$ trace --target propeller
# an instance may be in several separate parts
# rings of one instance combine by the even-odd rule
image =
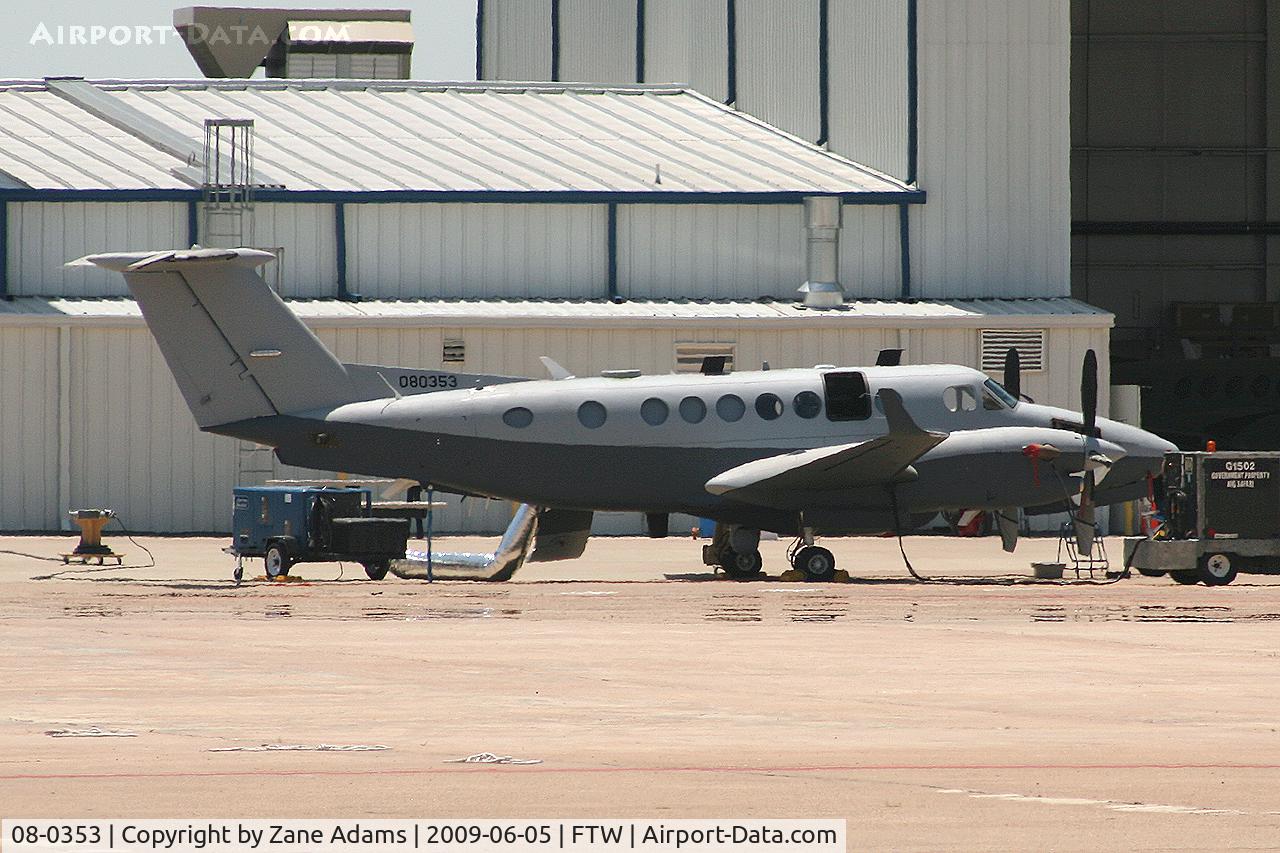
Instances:
[[[1020,376],[1020,356],[1017,349],[1011,347],[1006,353],[1004,364],[1003,387],[1016,399],[1021,399]]]
[[[1100,451],[1097,434],[1098,363],[1094,350],[1089,349],[1084,358],[1081,383],[1081,409],[1083,417],[1084,455],[1082,470],[1074,475],[1081,478],[1080,490],[1073,500],[1077,508],[1073,520],[1079,551],[1086,556],[1092,556],[1096,530],[1096,505],[1094,497],[1096,486],[1110,470],[1114,461]]]
[[[1090,349],[1086,353],[1084,358],[1081,382],[1081,391],[1082,411],[1086,436],[1092,436],[1096,428],[1096,418],[1098,387],[1097,374],[1097,359],[1094,350]]]

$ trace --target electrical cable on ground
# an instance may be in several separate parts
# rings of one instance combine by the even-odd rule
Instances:
[[[1009,575],[978,577],[954,576],[925,576],[917,572],[906,553],[898,506],[896,488],[891,485],[889,489],[894,522],[894,529],[904,563],[912,578],[922,583],[977,586],[982,585],[1005,586],[1028,585],[1062,586],[1081,585],[1110,585],[1130,576],[1130,561],[1126,559],[1123,570],[1101,581],[1090,579],[1058,580],[1034,578],[1017,575]],[[1076,517],[1068,510],[1074,524]]]
[[[142,550],[148,555],[150,562],[145,565],[132,565],[117,568],[150,568],[156,565],[155,557],[150,550],[136,540],[131,533],[125,526],[119,515],[115,515],[114,519],[118,524],[130,542]]]
[[[68,568],[46,575],[34,576],[31,580],[43,580],[58,579],[65,575],[70,575],[96,573],[126,569],[152,568],[157,565],[154,555],[146,546],[137,541],[117,514],[114,519],[119,525],[126,538],[134,545],[147,554],[150,561],[146,564],[121,564],[109,566],[105,565],[90,566],[86,565],[74,568]],[[62,557],[52,557],[4,549],[0,549],[0,554],[8,554],[36,560],[59,563],[66,563]]]
[[[14,550],[4,549],[0,549],[0,554],[7,554],[35,560],[59,563],[63,562],[62,558],[58,557],[52,557],[28,553]]]

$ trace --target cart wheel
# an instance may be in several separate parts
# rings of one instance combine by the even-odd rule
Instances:
[[[377,581],[384,580],[389,570],[389,562],[385,561],[368,562],[363,564],[364,569],[369,579]]]
[[[1194,585],[1200,581],[1200,576],[1198,571],[1194,570],[1179,570],[1169,572],[1170,577],[1178,584],[1189,585]]]
[[[1166,571],[1139,568],[1138,571],[1140,575],[1148,577],[1161,577],[1165,575]]]
[[[268,579],[274,579],[278,577],[287,576],[291,565],[289,555],[283,546],[277,543],[268,546],[264,556],[265,571]]]
[[[243,578],[243,567],[238,565],[233,571],[233,578],[236,584],[238,585],[242,582]]]
[[[1213,586],[1230,584],[1236,577],[1238,570],[1228,554],[1218,554],[1204,555],[1200,560],[1198,569],[1199,577],[1208,585]]]

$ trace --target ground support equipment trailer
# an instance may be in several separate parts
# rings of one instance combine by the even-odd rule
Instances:
[[[1125,538],[1125,564],[1148,576],[1168,575],[1181,584],[1226,585],[1240,573],[1280,574],[1280,452],[1173,452],[1166,455],[1163,474],[1153,487],[1158,525],[1149,536]]]
[[[227,551],[237,557],[236,580],[243,578],[241,562],[245,556],[263,558],[266,576],[272,580],[287,576],[292,565],[303,561],[318,562],[348,561],[362,564],[369,579],[380,580],[385,577],[391,561],[405,559],[409,528],[407,518],[375,518],[371,492],[368,488],[330,488],[261,486],[234,489],[233,540]]]

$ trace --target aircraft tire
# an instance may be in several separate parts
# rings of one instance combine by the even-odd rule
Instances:
[[[1194,585],[1200,581],[1200,576],[1198,570],[1175,570],[1168,573],[1176,583],[1184,585]]]
[[[758,577],[763,565],[763,559],[759,551],[743,552],[737,552],[730,549],[725,549],[724,556],[724,563],[720,566],[731,578],[742,580],[750,580]]]
[[[835,573],[835,559],[833,554],[827,549],[815,546],[806,546],[796,553],[793,562],[793,567],[805,573],[807,579],[813,581],[828,581]]]

